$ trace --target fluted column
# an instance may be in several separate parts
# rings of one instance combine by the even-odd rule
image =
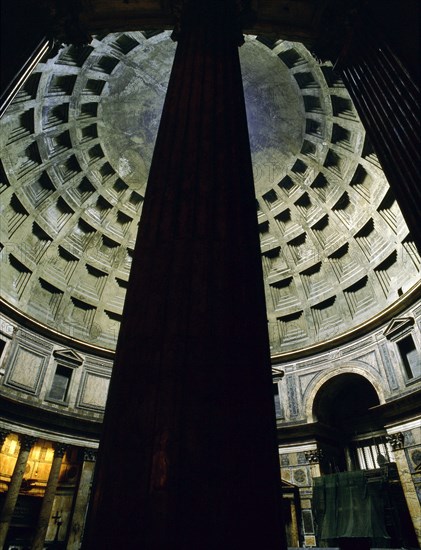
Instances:
[[[19,436],[20,447],[15,466],[0,516],[0,548],[3,548],[5,543],[10,524],[15,508],[29,456],[32,447],[36,440],[36,438],[24,435]]]
[[[421,232],[420,228],[421,210],[421,187],[419,181],[419,169],[421,162],[420,91],[414,79],[406,69],[382,32],[375,23],[376,18],[368,13],[362,12],[355,21],[353,30],[345,47],[335,66],[344,81],[385,173],[397,199],[407,224],[412,234],[419,251],[421,252]]]
[[[83,456],[83,464],[78,486],[77,494],[72,515],[70,530],[66,550],[79,550],[84,526],[86,513],[91,487],[91,483],[95,465],[96,455],[96,451],[91,449],[85,449]]]
[[[32,543],[31,550],[43,550],[53,505],[58,483],[59,475],[64,455],[66,451],[66,446],[57,443],[54,447],[54,456],[43,499],[34,538]]]
[[[186,4],[191,8],[183,22],[155,148],[131,272],[95,474],[94,486],[83,549],[87,550],[125,548],[184,550],[228,548],[261,548],[267,550],[284,548],[280,515],[281,491],[264,293],[251,161],[234,17],[235,1],[200,0]]]

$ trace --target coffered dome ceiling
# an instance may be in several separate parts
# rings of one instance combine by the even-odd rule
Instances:
[[[175,48],[167,32],[157,34],[134,32],[98,37],[82,50],[66,46],[57,56],[37,66],[0,122],[1,177],[1,293],[4,300],[21,312],[56,331],[97,346],[111,349],[115,347],[153,147]],[[257,207],[272,354],[308,347],[351,330],[388,307],[419,282],[420,260],[399,209],[344,86],[328,64],[319,64],[301,44],[283,41],[268,44],[251,36],[240,49],[255,176]]]

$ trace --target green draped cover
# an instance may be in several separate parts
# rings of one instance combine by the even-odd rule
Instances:
[[[381,479],[367,478],[363,471],[345,472],[314,478],[313,491],[313,509],[316,526],[316,535],[321,547],[337,545],[337,539],[346,538],[366,538],[371,539],[371,544],[377,546],[388,547],[390,538],[386,530],[384,510],[385,482]]]

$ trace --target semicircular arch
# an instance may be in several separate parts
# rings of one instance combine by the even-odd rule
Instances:
[[[323,386],[336,377],[346,374],[352,374],[359,375],[370,383],[373,387],[379,399],[380,404],[385,404],[385,396],[380,377],[376,377],[372,372],[367,371],[367,369],[357,365],[349,363],[341,365],[339,369],[336,367],[323,372],[312,381],[305,400],[304,407],[305,415],[307,422],[313,422],[317,421],[314,412],[314,404],[316,397]]]

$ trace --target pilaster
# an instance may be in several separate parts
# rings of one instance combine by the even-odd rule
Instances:
[[[92,479],[95,466],[97,451],[92,449],[84,449],[83,454],[83,462],[72,516],[68,540],[66,550],[79,550],[85,521],[86,514],[91,488]]]
[[[388,440],[393,450],[394,456],[398,471],[400,480],[414,528],[419,543],[421,546],[421,506],[414,481],[415,468],[410,463],[408,453],[411,440],[412,442],[412,450],[418,450],[421,456],[421,424],[419,421],[416,426],[409,431],[406,425],[389,430]],[[414,441],[413,430],[417,432],[418,442]]]

